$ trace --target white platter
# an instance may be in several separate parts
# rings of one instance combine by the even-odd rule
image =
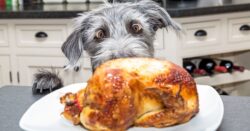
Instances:
[[[60,104],[59,100],[60,96],[61,96],[68,92],[76,92],[87,85],[85,83],[76,84],[70,85],[55,91],[47,95],[36,102],[32,105],[30,107],[24,114],[21,119],[19,124],[22,129],[29,131],[84,131],[85,129],[80,126],[75,126],[70,123],[62,117],[60,115],[64,108],[64,106]],[[221,123],[223,117],[224,111],[224,107],[221,99],[217,92],[213,88],[209,86],[202,85],[198,85],[197,87],[199,95],[199,99],[200,109],[199,113],[192,119],[188,122],[184,124],[179,125],[170,127],[157,129],[158,128],[132,128],[128,131],[137,131],[141,130],[146,131],[214,131],[218,128]]]

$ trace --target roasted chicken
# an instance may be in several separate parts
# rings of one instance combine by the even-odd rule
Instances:
[[[65,96],[61,97],[61,103],[65,103],[65,111],[62,113],[65,118],[71,121],[75,124],[82,124],[86,129],[97,131],[122,131],[132,126],[149,127],[155,127],[160,128],[183,123],[189,121],[199,110],[197,88],[196,90],[196,85],[192,77],[182,68],[170,62],[166,61],[148,58],[125,58],[121,59],[116,59],[107,62],[98,67],[88,82],[87,87],[81,90],[77,94],[67,93]]]

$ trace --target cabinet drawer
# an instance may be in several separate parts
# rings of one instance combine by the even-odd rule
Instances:
[[[250,18],[248,17],[246,18],[231,19],[230,18],[228,27],[229,29],[229,40],[230,42],[234,42],[245,41],[250,40]]]
[[[16,44],[20,47],[60,47],[66,38],[67,36],[67,26],[65,25],[16,25]]]
[[[195,23],[191,23],[183,24],[183,27],[185,31],[185,35],[184,40],[182,47],[187,48],[199,47],[206,46],[212,46],[215,44],[219,44],[220,42],[222,28],[221,30],[221,23],[219,20],[217,21],[203,22]]]
[[[0,25],[0,47],[3,47],[8,46],[8,30],[7,25]]]

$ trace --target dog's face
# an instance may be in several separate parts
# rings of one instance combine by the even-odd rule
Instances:
[[[71,34],[63,45],[62,50],[65,55],[69,60],[71,65],[76,64],[82,53],[85,49],[91,58],[91,62],[93,70],[102,63],[108,60],[113,59],[127,57],[153,57],[154,53],[154,49],[153,44],[154,38],[156,31],[160,28],[171,26],[175,30],[180,30],[179,26],[174,22],[170,18],[166,11],[154,2],[145,0],[135,3],[121,3],[106,5],[103,7],[90,12],[85,13],[80,16],[76,19],[76,27],[75,31]]]

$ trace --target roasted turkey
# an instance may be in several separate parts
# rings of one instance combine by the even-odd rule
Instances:
[[[172,63],[165,60],[160,60],[149,58],[123,58],[109,61],[98,67],[88,82],[87,87],[74,94],[72,93],[68,93],[61,98],[61,103],[65,104],[65,108],[62,114],[65,118],[71,121],[75,124],[81,124],[87,129],[95,131],[122,131],[132,126],[149,127],[155,127],[160,128],[187,122],[199,111],[198,96],[196,86],[196,84],[191,76],[182,68]]]

